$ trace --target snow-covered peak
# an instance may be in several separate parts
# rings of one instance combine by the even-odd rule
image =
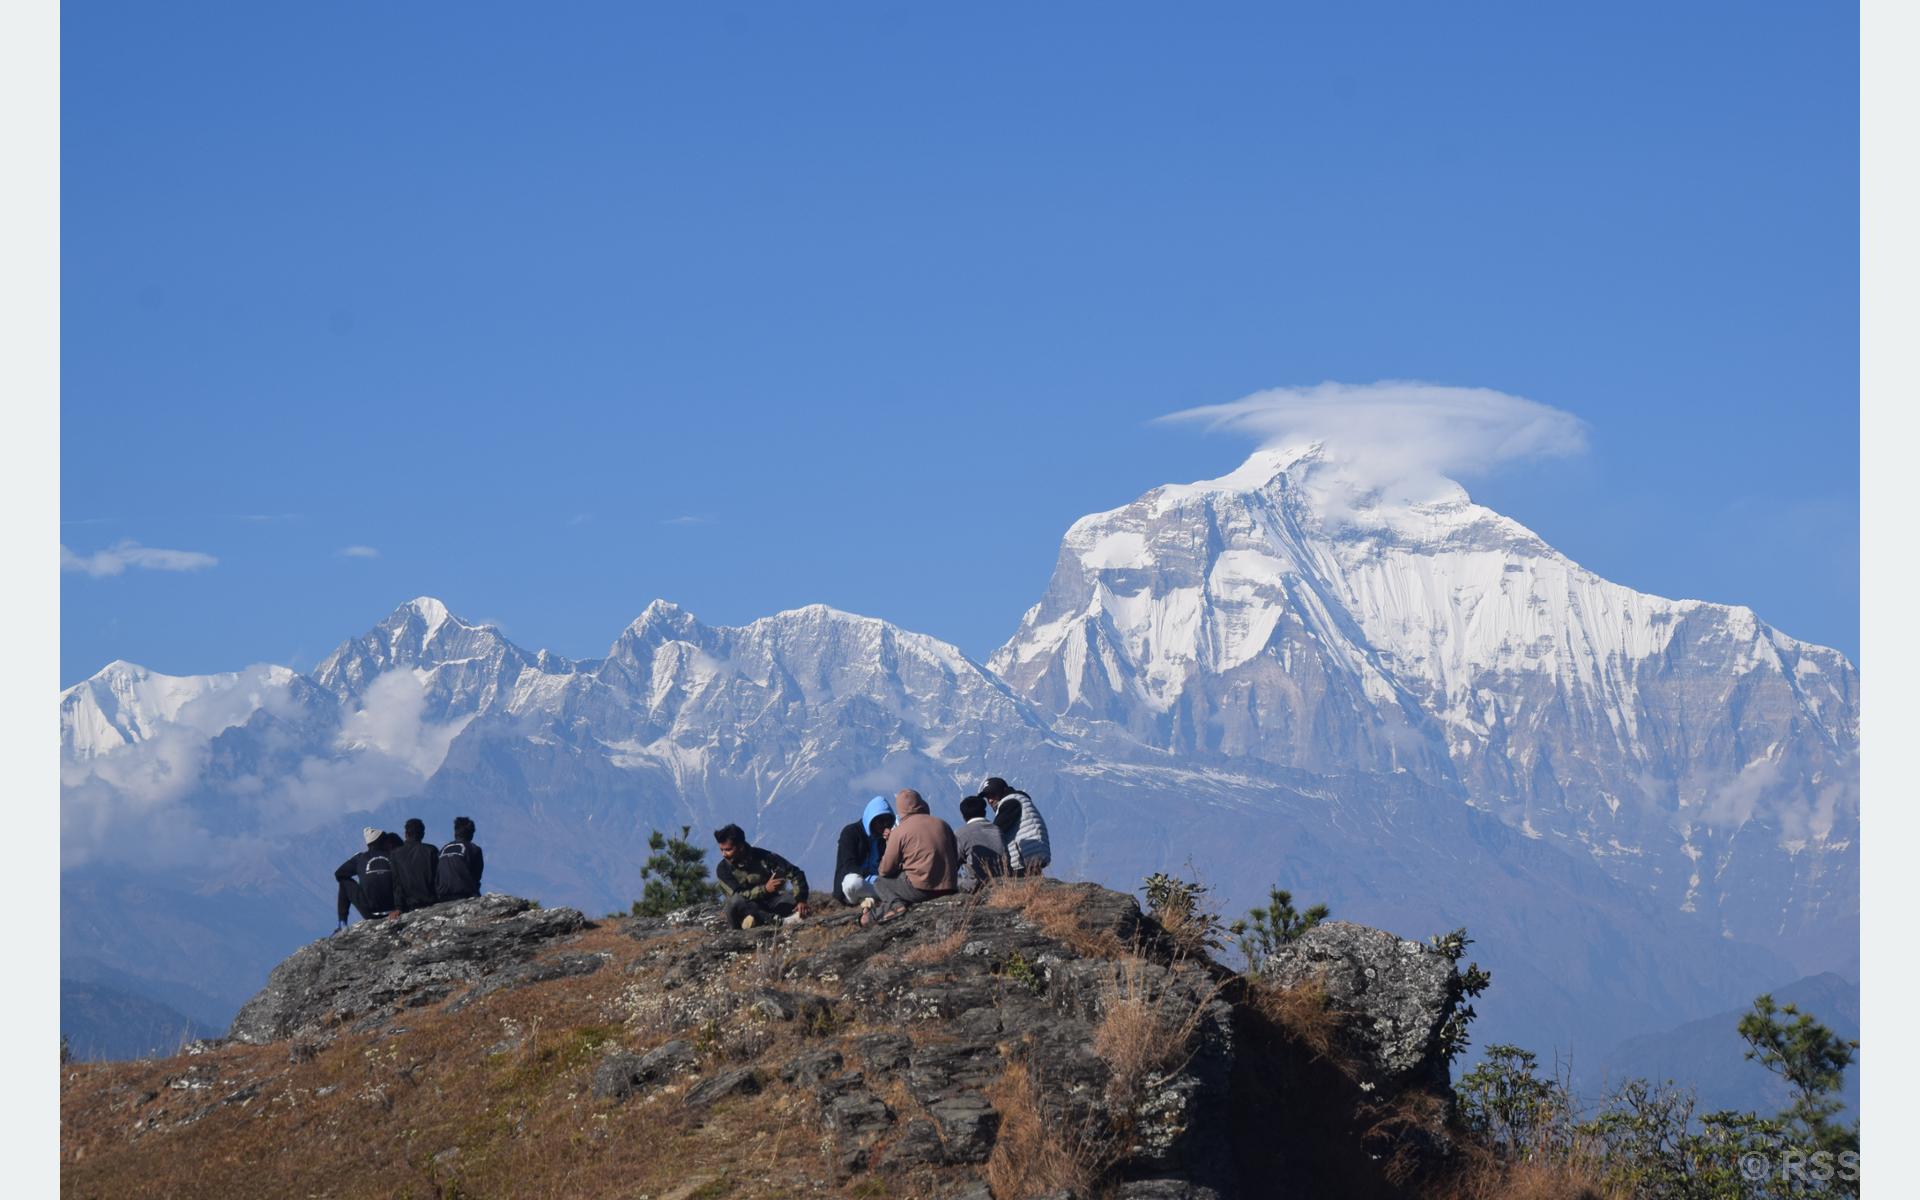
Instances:
[[[425,623],[425,639],[430,641],[443,625],[450,619],[451,615],[445,604],[436,598],[421,595],[409,601],[396,611],[396,616],[403,612],[409,612]]]
[[[248,719],[254,711],[284,695],[297,676],[290,668],[265,663],[232,673],[191,676],[166,675],[123,660],[113,660],[87,680],[63,691],[61,701],[62,748],[74,759],[93,758],[148,739],[168,726],[187,728],[207,737]]]
[[[1246,668],[1271,687],[1286,722],[1314,720],[1312,706],[1358,704],[1394,712],[1420,710],[1462,737],[1485,738],[1502,718],[1485,691],[1489,679],[1538,678],[1629,744],[1639,736],[1638,664],[1656,662],[1691,617],[1740,648],[1734,661],[1774,665],[1797,657],[1846,670],[1838,654],[1794,643],[1736,609],[1646,595],[1602,579],[1560,554],[1521,524],[1474,502],[1454,480],[1342,461],[1318,444],[1261,450],[1219,479],[1155,488],[1129,505],[1083,518],[1067,530],[1050,588],[990,663],[1020,693],[1054,711],[1111,719],[1143,729],[1191,719],[1174,715],[1182,706],[1228,703],[1222,678]],[[1800,689],[1805,715],[1816,723],[1847,719],[1844,699]],[[1314,700],[1307,676],[1324,676],[1333,692]]]

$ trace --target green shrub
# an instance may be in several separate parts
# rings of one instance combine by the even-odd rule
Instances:
[[[1281,947],[1296,940],[1327,917],[1331,910],[1324,904],[1316,904],[1303,913],[1294,909],[1292,894],[1276,885],[1270,889],[1269,906],[1251,908],[1247,919],[1234,921],[1229,927],[1247,960],[1249,973],[1258,973],[1263,963]]]
[[[659,917],[690,906],[716,902],[721,894],[718,884],[710,878],[704,861],[705,849],[694,845],[688,840],[691,826],[683,826],[678,837],[669,838],[658,830],[652,831],[648,844],[653,853],[646,861],[641,872],[645,884],[642,898],[632,904],[631,915]]]

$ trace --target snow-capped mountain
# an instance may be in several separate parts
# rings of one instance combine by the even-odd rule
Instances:
[[[1417,499],[1389,498],[1354,481],[1315,446],[1262,451],[1223,479],[1157,488],[1127,506],[1081,519],[1067,532],[1049,588],[990,666],[1046,712],[1118,726],[1140,741],[1194,760],[1254,758],[1309,770],[1410,771],[1501,817],[1529,836],[1553,840],[1675,908],[1709,915],[1728,936],[1816,951],[1857,904],[1857,672],[1838,652],[1789,639],[1744,608],[1650,596],[1601,579],[1448,483]]]
[[[871,795],[914,785],[945,813],[988,772],[1009,777],[1039,797],[1056,841],[1055,871],[1127,886],[1152,870],[1196,868],[1235,913],[1279,882],[1355,918],[1418,935],[1466,924],[1499,982],[1484,1033],[1539,1046],[1597,1045],[1745,1002],[1757,990],[1819,968],[1857,929],[1854,669],[1835,653],[1788,641],[1741,610],[1641,596],[1587,574],[1522,528],[1452,492],[1408,505],[1345,493],[1307,452],[1259,455],[1226,479],[1163,489],[1070,529],[1050,589],[987,667],[936,639],[817,605],[726,628],[656,600],[595,660],[528,651],[426,596],[409,602],[304,675],[276,667],[180,680],[117,663],[63,694],[63,970],[114,987],[141,981],[183,1013],[217,1022],[293,946],[331,927],[332,867],[357,848],[360,827],[422,816],[437,837],[456,814],[478,821],[494,887],[603,912],[635,896],[649,831],[736,821],[828,883],[835,833]]]

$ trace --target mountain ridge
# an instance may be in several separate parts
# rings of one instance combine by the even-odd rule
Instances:
[[[1229,498],[1225,533],[1213,497],[1249,493],[1172,484],[1119,509],[1083,518],[1062,542],[1066,589],[1126,612],[1151,610],[1175,584],[1231,582],[1258,614],[1218,605],[1219,646],[1242,657],[1180,683],[1163,670],[1176,722],[1148,704],[1103,712],[1058,703],[1039,672],[997,671],[936,638],[817,604],[732,626],[708,626],[679,605],[655,599],[593,660],[528,650],[427,596],[408,601],[304,676],[289,672],[242,721],[166,723],[94,755],[63,754],[63,858],[111,864],[112,846],[91,841],[102,826],[143,829],[183,856],[200,844],[181,829],[268,861],[200,886],[274,900],[240,942],[258,947],[301,940],[299,912],[326,913],[332,888],[321,872],[353,847],[360,826],[422,813],[472,815],[507,853],[489,853],[513,888],[597,910],[625,904],[650,829],[737,819],[799,862],[828,860],[843,811],[896,786],[969,790],[988,772],[1027,784],[1048,812],[1059,870],[1120,885],[1194,856],[1230,908],[1261,901],[1272,878],[1378,925],[1445,917],[1487,932],[1535,1040],[1612,1041],[1743,1002],[1740,993],[1824,968],[1817,951],[1857,930],[1857,787],[1846,755],[1819,756],[1821,728],[1786,721],[1765,779],[1746,776],[1737,741],[1673,744],[1682,761],[1657,795],[1600,797],[1614,723],[1594,714],[1527,726],[1528,713],[1554,714],[1531,677],[1480,681],[1500,720],[1462,756],[1434,712],[1349,612],[1338,578],[1250,578],[1273,518],[1303,529],[1320,515],[1299,506],[1278,514]],[[1726,646],[1694,663],[1713,630],[1680,629],[1663,646],[1672,709],[1636,711],[1651,730],[1685,725],[1728,674]],[[1827,832],[1790,849],[1778,798],[1831,770]],[[1774,664],[1754,660],[1763,675],[1714,730],[1739,734],[1792,713]],[[64,934],[106,929],[113,886],[93,879]],[[1345,552],[1366,566],[1405,552],[1367,540],[1301,549],[1309,567]],[[1127,644],[1112,621],[1082,633],[1118,667],[1150,643]],[[90,691],[63,692],[63,746],[89,721]],[[1531,751],[1531,784],[1516,788],[1483,760]],[[1527,909],[1585,931],[1591,947],[1558,945]],[[248,950],[221,994],[241,996],[263,950]],[[1140,534],[1085,561],[1091,532]],[[1144,625],[1186,636],[1202,622],[1149,614]],[[1448,865],[1472,863],[1477,891],[1462,895]],[[1347,531],[1379,509],[1330,507]],[[1841,689],[1842,731],[1858,728],[1853,691]],[[1131,511],[1154,528],[1112,529],[1102,520]],[[1293,717],[1259,710],[1267,695],[1291,697]],[[212,917],[194,916],[201,937],[229,939]],[[1706,859],[1715,886],[1684,886]],[[1052,586],[1020,626],[1061,598]],[[1299,633],[1315,621],[1327,645]],[[1454,533],[1431,544],[1461,552]],[[1584,978],[1595,1000],[1566,987]]]

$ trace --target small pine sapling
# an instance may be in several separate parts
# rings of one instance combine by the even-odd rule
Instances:
[[[1303,913],[1295,909],[1291,893],[1276,886],[1270,889],[1269,906],[1250,908],[1247,919],[1234,921],[1229,927],[1248,963],[1248,971],[1258,974],[1264,962],[1283,946],[1297,940],[1329,915],[1328,905],[1316,904]]]
[[[683,826],[679,836],[670,838],[658,830],[652,831],[647,845],[654,852],[644,863],[641,874],[645,882],[643,897],[632,904],[631,915],[659,917],[690,906],[716,902],[721,894],[718,884],[709,878],[705,861],[705,849],[689,842],[690,826]]]

